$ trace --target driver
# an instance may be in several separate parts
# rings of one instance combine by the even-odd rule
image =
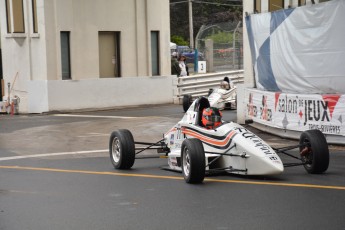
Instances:
[[[221,81],[220,86],[221,89],[229,90],[233,88],[234,88],[234,84],[228,77],[224,77],[223,81]]]
[[[205,108],[202,113],[202,123],[205,128],[210,129],[215,129],[221,125],[222,123],[222,115],[221,111],[217,108],[213,107],[208,107],[210,108]]]
[[[226,81],[222,81],[220,85],[221,90],[222,89],[229,90],[230,88],[230,84]]]

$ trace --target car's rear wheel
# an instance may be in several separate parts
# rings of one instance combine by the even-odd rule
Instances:
[[[232,104],[233,108],[232,109],[236,110],[237,108],[237,93],[235,97],[235,102]]]
[[[112,163],[116,169],[128,169],[132,167],[134,163],[135,159],[135,145],[133,136],[129,130],[124,129],[120,129],[111,133],[110,139],[109,142],[109,148],[110,158]]]
[[[187,183],[202,183],[204,179],[205,175],[205,156],[204,149],[202,143],[199,139],[185,139],[182,144],[181,150],[182,164],[182,171],[184,178]]]
[[[184,95],[183,98],[183,109],[185,113],[189,108],[192,103],[192,96],[190,95]]]
[[[319,174],[324,172],[328,169],[329,163],[329,151],[327,142],[325,137],[321,131],[317,130],[310,130],[302,132],[300,139],[300,152],[302,157],[302,161],[307,172],[313,174]]]

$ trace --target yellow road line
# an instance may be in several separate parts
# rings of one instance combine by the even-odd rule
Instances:
[[[90,171],[78,170],[71,170],[51,168],[40,168],[32,167],[10,166],[0,166],[0,169],[12,169],[23,170],[46,171],[53,172],[76,173],[86,174],[101,175],[108,175],[119,176],[136,177],[153,178],[162,179],[166,179],[183,180],[183,177],[179,176],[164,176],[144,174],[134,174],[128,173],[108,172]],[[278,183],[280,182],[259,182],[253,181],[233,180],[205,178],[205,181],[209,182],[228,183],[246,184],[257,185],[264,185],[279,186],[292,187],[315,188],[322,189],[345,190],[345,186],[328,186],[324,185],[306,184]]]
[[[270,182],[261,182],[249,181],[231,180],[227,180],[211,179],[205,178],[205,181],[219,182],[224,183],[233,183],[246,184],[265,185],[281,186],[294,187],[314,188],[326,189],[345,190],[345,186],[328,186],[324,185],[306,184],[296,184],[288,183]]]
[[[107,172],[90,171],[78,170],[70,170],[51,168],[40,168],[30,167],[12,166],[0,166],[0,169],[12,169],[25,170],[44,171],[56,172],[75,173],[87,174],[102,175],[110,175],[121,176],[136,177],[155,178],[174,179],[178,179],[182,181],[183,177],[171,176],[163,176],[144,174],[131,174],[127,173]]]

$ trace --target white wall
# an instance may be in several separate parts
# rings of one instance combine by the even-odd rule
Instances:
[[[121,63],[122,77],[135,76],[151,76],[150,30],[160,31],[161,39],[161,75],[170,75],[170,51],[169,47],[170,37],[170,29],[169,4],[168,0],[147,0],[149,1],[135,0],[118,1],[108,0],[98,0],[97,2],[93,0],[55,0],[55,12],[50,11],[54,6],[45,6],[45,20],[57,25],[54,31],[46,31],[48,40],[55,42],[47,44],[48,53],[48,59],[52,59],[51,63],[56,65],[56,72],[52,71],[49,75],[54,75],[48,79],[61,79],[60,42],[60,31],[71,31],[71,62],[72,78],[73,80],[98,78],[99,74],[98,31],[121,31]],[[52,4],[45,1],[44,4]]]
[[[15,95],[19,96],[24,104],[26,103],[26,99],[27,87],[26,83],[30,78],[30,63],[28,45],[27,33],[23,34],[7,34],[6,11],[5,1],[0,1],[0,12],[1,36],[3,71],[5,87],[5,95],[4,99],[7,99],[8,96],[7,83],[11,83],[11,88],[13,88],[11,92],[11,98]],[[24,11],[25,18],[28,12]],[[27,22],[25,22],[25,27],[27,27]]]
[[[163,77],[160,76],[156,77],[131,77],[111,79],[92,79],[61,81],[33,81],[29,82],[29,113],[39,113],[58,110],[61,111],[66,111],[78,109],[92,109],[109,108],[122,106],[154,104],[173,103],[173,81],[176,76],[171,76]]]

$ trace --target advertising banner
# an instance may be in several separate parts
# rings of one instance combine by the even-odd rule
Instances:
[[[339,94],[291,94],[276,92],[270,92],[251,89],[246,89],[245,93],[246,113],[246,118],[252,119],[255,122],[263,124],[271,127],[296,131],[302,131],[314,129],[318,129],[324,133],[345,136],[345,124],[343,124],[343,117],[345,114],[345,95]]]

